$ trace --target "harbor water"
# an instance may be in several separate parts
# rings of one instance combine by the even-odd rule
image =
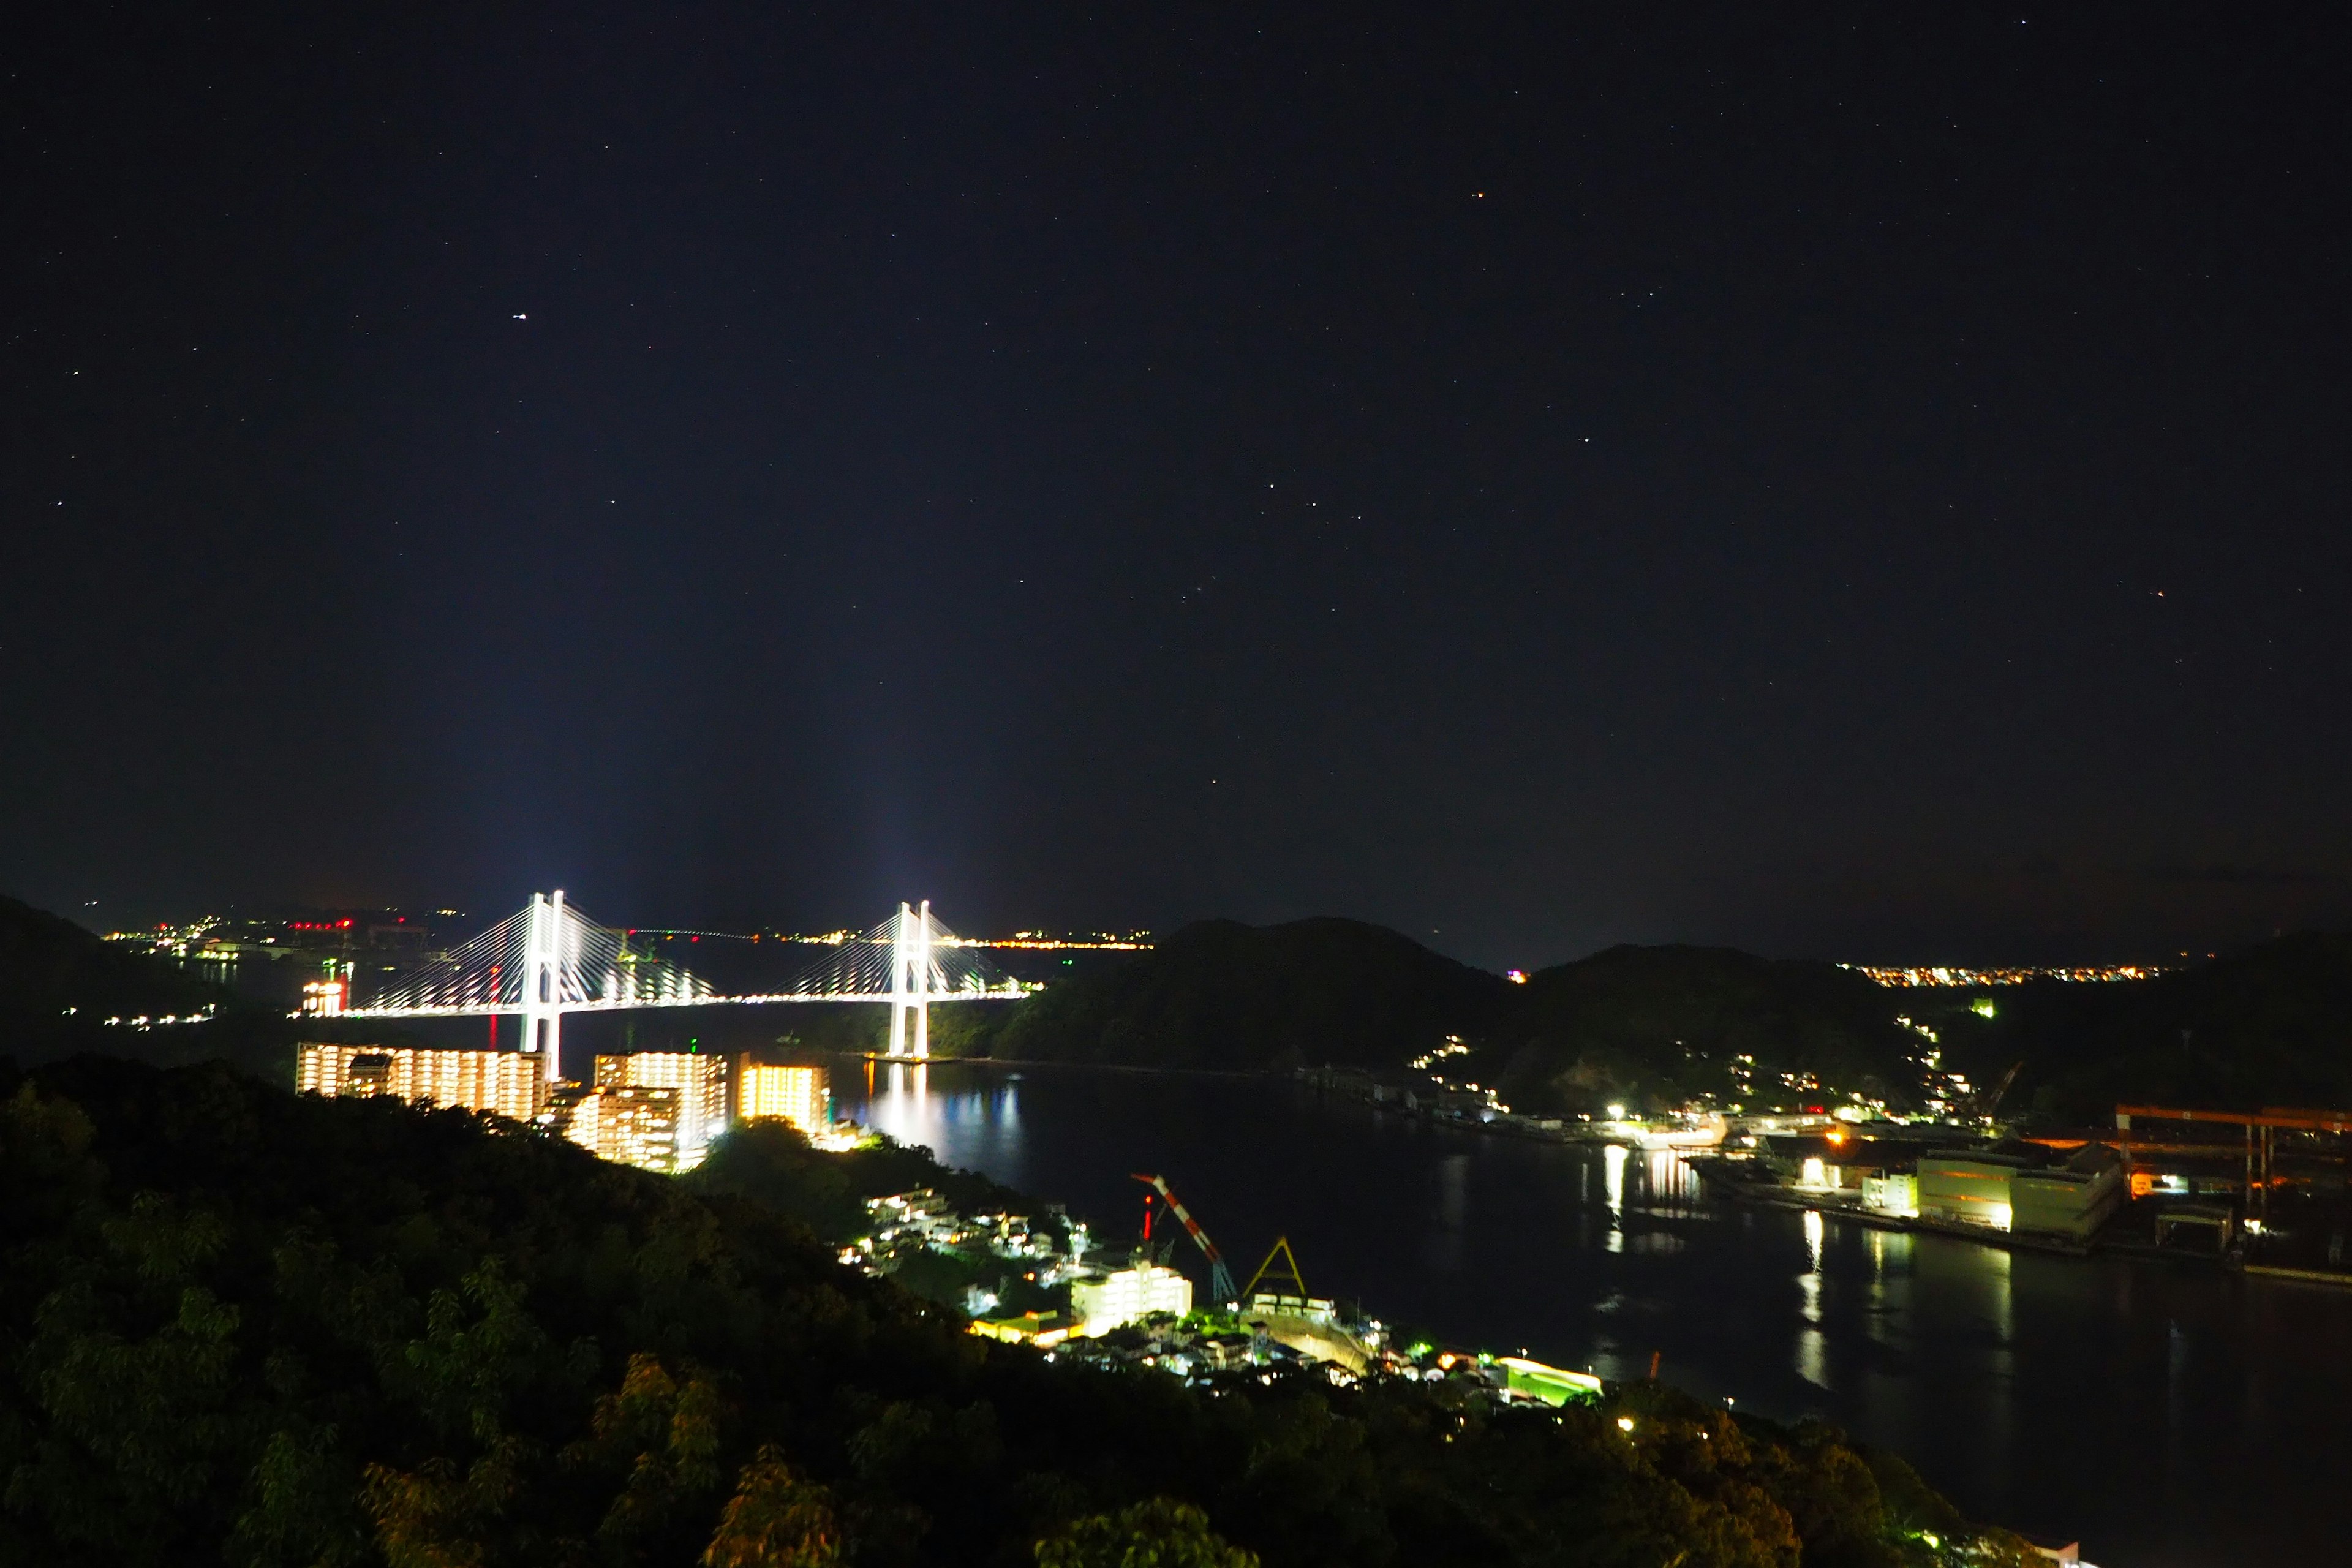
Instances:
[[[1132,1173],[1164,1173],[1244,1279],[1279,1233],[1291,1239],[1310,1288],[1431,1336],[1629,1379],[1646,1375],[1654,1354],[1664,1381],[1780,1419],[1817,1416],[1907,1458],[1972,1517],[2081,1544],[2101,1568],[2228,1568],[2259,1562],[2350,1562],[2330,1477],[2352,1465],[2352,1292],[2168,1263],[2049,1256],[1864,1226],[1822,1215],[1710,1204],[1688,1165],[1672,1153],[1541,1143],[1430,1125],[1273,1081],[1083,1068],[893,1068],[846,1058],[832,1075],[842,1113],[1095,1220],[1120,1242],[1131,1236],[1145,1190]],[[1176,1259],[1201,1281],[1198,1255]]]

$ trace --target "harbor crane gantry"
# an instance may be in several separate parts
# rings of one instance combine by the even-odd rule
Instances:
[[[1211,1268],[1210,1291],[1213,1300],[1223,1306],[1239,1300],[1230,1272],[1220,1253],[1208,1235],[1188,1212],[1161,1175],[1137,1173],[1132,1178],[1151,1187],[1182,1225],[1207,1258]],[[1144,1226],[1145,1241],[1150,1241],[1154,1200],[1147,1199]]]
[[[1257,1297],[1261,1282],[1268,1282],[1278,1286],[1286,1280],[1296,1289],[1297,1300],[1307,1300],[1307,1292],[1295,1255],[1286,1235],[1278,1237],[1246,1288],[1253,1300]],[[1282,1268],[1276,1268],[1277,1258],[1282,1260]]]

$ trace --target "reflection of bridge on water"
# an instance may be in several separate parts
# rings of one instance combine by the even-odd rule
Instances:
[[[561,1017],[567,1013],[656,1007],[811,1003],[876,1003],[891,1007],[889,1057],[914,1061],[928,1060],[928,1009],[934,1003],[1018,999],[1025,989],[934,919],[928,900],[912,907],[905,903],[876,927],[831,943],[773,992],[724,995],[690,972],[633,943],[631,932],[598,924],[558,892],[533,895],[530,904],[363,1005],[340,1010],[344,1016],[402,1018],[520,1015],[525,1020],[520,1049],[543,1056],[549,1080],[560,1079]]]

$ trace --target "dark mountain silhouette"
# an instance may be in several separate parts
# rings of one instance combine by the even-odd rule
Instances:
[[[1624,945],[1532,974],[1509,1013],[1488,1036],[1480,1064],[1514,1108],[1541,1112],[1597,1111],[1612,1101],[1676,1104],[1707,1092],[1728,1103],[1821,1103],[1822,1085],[1905,1102],[1917,1076],[1909,1057],[1924,1041],[1896,1023],[1900,999],[1862,973],[1822,962],[1772,960],[1725,948]]]
[[[1514,988],[1501,978],[1444,957],[1387,928],[1345,919],[1319,918],[1260,928],[1223,920],[1195,922],[1117,968],[1062,984],[1020,1004],[993,1033],[992,1054],[1005,1058],[1243,1068],[1297,1062],[1389,1065],[1408,1060],[1452,1034],[1489,1027],[1502,1017]]]
[[[2014,1094],[2045,1114],[2080,1121],[2106,1117],[2117,1102],[2157,1102],[2212,1109],[2254,1109],[2266,1105],[2352,1107],[2352,935],[2315,932],[2289,935],[2146,981],[2092,984],[2050,981],[1960,993],[1911,994],[1956,1064],[1981,1078],[2022,1063]],[[1978,1001],[1990,1003],[1990,1019],[1969,1010]]]
[[[2224,1109],[2285,1103],[2352,1108],[2352,935],[2294,934],[2144,982],[2039,982],[1988,988],[1888,988],[1843,965],[1696,946],[1622,946],[1533,973],[1522,986],[1443,957],[1393,931],[1349,920],[1317,919],[1257,929],[1225,920],[1197,922],[1122,965],[1063,984],[955,1037],[958,1048],[1018,1058],[1249,1069],[1302,1062],[1396,1069],[1455,1035],[1474,1047],[1450,1076],[1497,1086],[1507,1104],[1536,1113],[1595,1112],[1609,1103],[1675,1104],[1706,1092],[1726,1103],[1800,1105],[1861,1093],[1903,1110],[1919,1103],[1919,1057],[1931,1048],[1982,1089],[2021,1063],[2002,1110],[2079,1121],[2108,1116],[2118,1100],[2174,1100]]]
[[[164,1065],[222,1058],[281,1079],[291,1071],[292,1025],[138,948],[107,942],[70,921],[0,895],[0,1052],[22,1063],[53,1060],[90,1049]],[[107,1020],[197,1016],[209,1008],[217,1016],[210,1022],[144,1028]]]

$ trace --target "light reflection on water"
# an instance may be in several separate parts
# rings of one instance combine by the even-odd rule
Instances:
[[[1688,1164],[1669,1152],[1558,1146],[1455,1131],[1250,1081],[1100,1071],[882,1068],[862,1098],[856,1070],[835,1072],[845,1107],[877,1127],[1092,1218],[1113,1246],[1125,1235],[1130,1171],[1163,1171],[1244,1277],[1278,1232],[1289,1235],[1314,1291],[1360,1300],[1385,1318],[1454,1342],[1515,1349],[1621,1379],[1645,1376],[1654,1352],[1667,1382],[1775,1416],[1819,1415],[1901,1452],[1974,1514],[2036,1532],[2084,1538],[2085,1554],[2114,1568],[2218,1568],[2255,1560],[2339,1561],[2325,1491],[2296,1479],[2352,1465],[2352,1434],[2336,1414],[2352,1401],[2352,1296],[2115,1260],[2057,1258],[1858,1226],[1824,1214],[1710,1207]]]

